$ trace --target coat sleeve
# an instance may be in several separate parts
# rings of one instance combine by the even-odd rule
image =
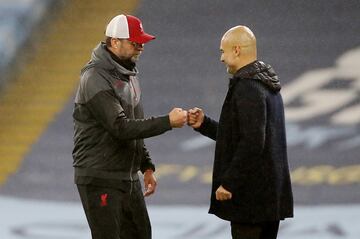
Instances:
[[[207,116],[205,116],[202,125],[197,129],[194,130],[197,131],[203,135],[208,137],[216,141],[218,125],[218,122],[214,120]]]
[[[144,119],[128,119],[125,114],[123,109],[118,100],[116,99],[111,90],[100,92],[90,100],[88,104],[89,110],[93,115],[101,124],[108,132],[118,139],[122,140],[137,139],[152,137],[163,133],[171,129],[170,123],[169,116],[151,117]]]
[[[85,75],[81,83],[81,94],[82,98],[79,97],[78,101],[84,103],[95,119],[98,122],[114,137],[121,140],[141,139],[159,135],[171,129],[169,115],[156,117],[151,117],[143,119],[128,119],[123,109],[113,90],[99,73],[93,71],[93,74]]]
[[[258,169],[261,165],[260,156],[263,152],[265,144],[266,120],[266,102],[265,95],[256,87],[238,87],[233,98],[233,123],[232,127],[235,132],[229,132],[236,136],[233,144],[235,148],[233,156],[227,170],[226,168],[221,179],[222,186],[231,192],[234,191],[234,181],[238,185],[247,179],[248,175],[252,175],[253,171]]]

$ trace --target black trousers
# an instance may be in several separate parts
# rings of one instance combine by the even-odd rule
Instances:
[[[92,235],[92,239],[151,239],[151,226],[139,180],[134,182],[123,182],[130,185],[125,185],[124,188],[128,188],[132,189],[126,191],[116,188],[109,188],[90,185],[77,185],[81,200]]]
[[[231,230],[232,238],[235,239],[276,239],[277,237],[279,226],[279,221],[271,221],[273,222],[269,222],[255,223],[254,224],[248,223],[237,223],[231,222]]]

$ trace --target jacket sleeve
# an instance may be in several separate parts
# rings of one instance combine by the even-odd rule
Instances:
[[[239,87],[239,88],[234,96],[233,103],[233,111],[235,114],[233,121],[233,129],[236,133],[236,140],[234,144],[235,150],[229,166],[225,171],[221,179],[222,186],[232,192],[234,191],[234,181],[238,185],[248,178],[246,176],[251,175],[254,170],[259,170],[258,166],[262,164],[259,162],[260,156],[263,153],[265,141],[266,123],[266,103],[265,96],[257,87]]]
[[[95,119],[98,122],[114,137],[120,140],[126,140],[146,138],[159,135],[171,129],[170,121],[168,116],[151,117],[143,119],[128,119],[123,109],[113,90],[107,81],[98,72],[90,71],[84,75],[80,85],[81,87],[81,96],[78,101],[84,103]]]
[[[149,152],[146,147],[144,143],[143,146],[143,155],[140,167],[141,172],[143,173],[147,170],[150,169],[154,171],[155,173],[155,165],[153,164],[149,154]]]
[[[90,111],[93,115],[101,124],[107,131],[115,137],[121,140],[138,139],[152,137],[163,133],[171,129],[170,123],[169,116],[151,117],[144,119],[128,119],[125,114],[123,109],[119,102],[113,94],[114,94],[112,90],[106,91],[101,91],[97,94],[88,102],[88,106]]]
[[[204,119],[203,123],[201,125],[198,129],[193,129],[201,134],[208,137],[216,141],[218,125],[218,122],[214,120],[207,116],[205,116]]]

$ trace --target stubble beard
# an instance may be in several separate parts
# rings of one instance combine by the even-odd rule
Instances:
[[[138,54],[133,56],[129,59],[134,63],[136,63],[139,59],[141,54]]]

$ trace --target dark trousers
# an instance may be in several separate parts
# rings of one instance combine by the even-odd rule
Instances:
[[[92,239],[151,239],[151,227],[140,183],[141,182],[137,181],[135,182],[123,182],[131,185],[130,186],[131,190],[127,191],[115,188],[108,188],[90,185],[77,185],[80,196],[91,232],[92,236]],[[124,188],[130,188],[125,186]]]
[[[277,237],[279,226],[279,221],[274,221],[272,222],[266,222],[250,224],[251,223],[237,223],[231,222],[231,230],[232,238],[235,239],[276,239]]]

